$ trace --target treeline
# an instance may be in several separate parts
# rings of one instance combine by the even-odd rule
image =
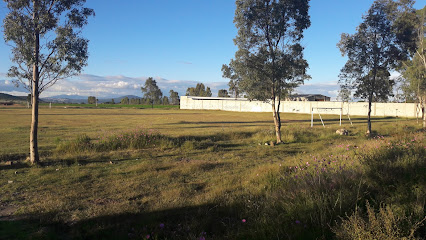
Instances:
[[[140,88],[144,96],[141,98],[132,98],[126,97],[122,98],[120,102],[116,103],[114,99],[109,102],[103,102],[109,104],[117,104],[140,105],[180,105],[180,100],[178,92],[171,90],[169,92],[169,96],[163,96],[163,92],[161,90],[158,86],[156,81],[150,76],[145,82],[144,86]],[[206,87],[203,83],[197,83],[196,87],[189,87],[187,90],[185,95],[188,96],[211,97],[212,93],[210,87]],[[230,97],[226,89],[220,89],[218,92],[218,97]],[[98,102],[95,96],[88,96],[88,104],[97,104]]]

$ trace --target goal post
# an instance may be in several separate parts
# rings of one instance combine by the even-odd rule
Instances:
[[[319,116],[322,124],[325,129],[325,125],[323,120],[321,114],[320,110],[340,110],[339,115],[339,126],[343,125],[342,124],[342,122],[343,108],[341,107],[312,107],[311,110],[311,127],[313,127],[313,123],[314,109],[316,109]],[[352,122],[349,116],[349,113],[347,113],[348,118],[352,126]]]

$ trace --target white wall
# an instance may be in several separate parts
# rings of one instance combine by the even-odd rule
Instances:
[[[260,101],[249,101],[245,99],[222,98],[194,97],[181,96],[180,101],[180,109],[207,110],[218,110],[244,112],[272,112],[271,104]],[[348,103],[338,102],[327,102],[305,101],[281,101],[281,112],[290,113],[301,113],[310,114],[313,107],[315,113],[319,112],[325,114],[331,114],[340,115],[340,109],[315,109],[318,108],[343,108],[343,113],[344,115],[348,114],[352,116],[367,116],[368,110],[368,103],[364,102],[352,102]],[[416,117],[416,103],[373,103],[371,115],[374,116],[383,116]]]

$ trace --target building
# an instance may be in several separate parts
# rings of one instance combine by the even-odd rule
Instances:
[[[330,97],[325,96],[320,94],[295,94],[285,99],[288,101],[330,101]]]

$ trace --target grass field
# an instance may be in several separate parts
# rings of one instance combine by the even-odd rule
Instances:
[[[354,127],[344,120],[344,127],[350,131],[349,137],[334,134],[339,127],[338,116],[325,116],[326,129],[316,120],[314,128],[310,128],[310,115],[282,114],[284,144],[274,146],[264,145],[274,140],[272,116],[268,113],[245,113],[214,111],[188,111],[175,109],[95,108],[54,107],[50,109],[43,105],[40,111],[39,143],[43,166],[32,167],[22,160],[27,156],[31,114],[29,109],[0,108],[0,239],[332,239],[400,239],[405,236],[409,239],[424,238],[426,234],[422,221],[425,215],[426,183],[425,142],[424,133],[414,119],[373,118],[373,127],[377,137],[370,139],[365,138],[366,118],[353,118]],[[12,166],[5,163],[11,160],[15,161]]]

